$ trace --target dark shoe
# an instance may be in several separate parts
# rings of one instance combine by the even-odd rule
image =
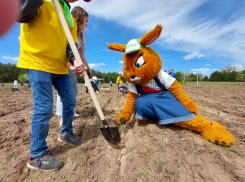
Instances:
[[[46,155],[33,159],[29,158],[28,162],[27,163],[27,167],[31,168],[32,169],[37,169],[45,171],[50,171],[58,169],[61,165],[62,163],[63,162],[59,160],[54,157],[53,157],[48,154],[44,154]]]
[[[68,134],[68,135],[64,137],[60,135],[61,136],[57,139],[60,141],[68,143],[74,146],[79,146],[83,143],[82,142],[79,138],[78,139],[74,133],[70,133],[72,134]]]

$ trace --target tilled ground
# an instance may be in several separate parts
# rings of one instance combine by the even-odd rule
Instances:
[[[130,182],[136,181],[141,182],[182,181],[202,181],[207,182],[215,181],[230,182],[245,181],[245,87],[238,86],[234,87],[220,86],[185,86],[183,88],[187,95],[194,100],[199,107],[199,114],[209,119],[220,123],[233,134],[236,140],[236,144],[229,148],[215,145],[203,139],[199,134],[192,131],[173,126],[161,126],[157,124],[151,124],[145,125],[137,123],[133,116],[123,131],[121,143],[117,146],[109,145],[102,136],[98,127],[102,125],[92,102],[90,95],[86,95],[84,85],[80,84],[76,110],[81,116],[74,119],[74,132],[82,139],[83,143],[80,147],[72,147],[68,145],[57,141],[60,131],[58,119],[55,115],[55,102],[54,105],[54,115],[51,120],[49,134],[47,140],[49,148],[49,153],[62,160],[64,163],[60,169],[53,172],[43,172],[36,170],[30,170],[25,166],[29,156],[31,129],[32,106],[33,102],[30,88],[24,87],[19,88],[20,92],[12,92],[9,87],[0,87],[0,182],[4,181],[74,181],[91,182],[95,181],[108,182]],[[109,91],[102,90],[97,96],[105,116],[110,126],[116,125],[116,118],[123,108],[126,102],[127,96],[118,96],[116,85],[113,85],[113,89]],[[56,100],[56,93],[54,89],[54,100]]]

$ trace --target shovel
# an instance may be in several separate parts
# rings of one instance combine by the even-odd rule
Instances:
[[[117,127],[109,127],[106,121],[103,113],[99,104],[96,96],[93,89],[86,71],[84,71],[84,79],[86,84],[88,88],[94,104],[101,120],[103,124],[103,127],[100,127],[100,129],[105,139],[110,143],[114,145],[116,145],[120,143],[121,139],[119,131]],[[72,50],[76,60],[78,64],[81,64],[82,62],[81,58],[78,51],[76,47],[72,36],[64,16],[63,12],[61,8],[58,0],[52,0],[59,18],[62,25],[67,38]]]

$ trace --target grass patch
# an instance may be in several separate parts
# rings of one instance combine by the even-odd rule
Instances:
[[[82,97],[81,100],[83,101],[88,99],[88,97]]]
[[[89,140],[93,137],[92,136],[90,129],[90,125],[84,122],[83,124],[83,128],[82,133],[85,139],[86,138],[88,140]]]
[[[239,156],[243,158],[244,158],[244,154],[239,151],[235,149],[230,149],[231,152],[233,152]]]

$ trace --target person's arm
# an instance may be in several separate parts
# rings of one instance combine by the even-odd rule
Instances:
[[[75,57],[71,48],[69,44],[69,42],[66,48],[66,52],[69,63],[71,63],[73,66],[74,64]],[[75,44],[78,50],[78,44],[75,43]]]
[[[17,22],[22,23],[27,23],[32,20],[33,16],[34,17],[38,10],[41,5],[43,5],[44,1],[42,0],[21,0],[21,12],[18,20],[17,21]]]
[[[80,75],[82,77],[84,76],[83,72],[87,70],[87,67],[82,63],[78,64],[73,53],[73,51],[72,51],[70,46],[68,42],[68,44],[66,50],[68,61],[69,59],[69,64],[66,65],[70,68],[69,69],[71,70],[75,73],[73,74]],[[72,36],[77,48],[78,48],[77,41],[77,26],[76,21],[74,17],[71,18],[73,18],[74,26],[75,27],[69,27],[71,32]],[[73,1],[74,0],[69,0],[69,2],[75,2],[75,0]]]
[[[83,72],[87,70],[87,68],[85,64],[84,63],[78,64],[73,53],[73,51],[72,51],[70,46],[68,42],[68,44],[66,50],[68,61],[69,59],[69,64],[66,65],[68,66],[70,70],[74,71],[74,74],[79,75],[82,77],[84,76]],[[79,46],[76,44],[75,42],[76,46]]]
[[[84,55],[84,45],[85,44],[81,43],[81,48],[80,46],[79,51],[82,61],[86,66],[89,72],[89,74],[90,76],[88,77],[92,77],[92,73],[87,61]]]

